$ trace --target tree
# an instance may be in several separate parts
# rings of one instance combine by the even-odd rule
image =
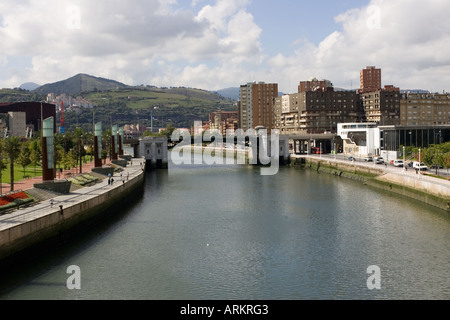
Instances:
[[[34,172],[36,175],[36,167],[39,166],[40,166],[41,156],[41,143],[39,143],[39,140],[34,140],[29,143],[30,156],[31,163],[34,167]]]
[[[6,165],[4,162],[3,158],[4,150],[4,145],[3,140],[0,140],[0,194],[2,194],[2,176],[3,170],[5,170],[7,166]]]
[[[17,161],[22,166],[23,170],[23,179],[25,176],[26,167],[32,163],[31,158],[31,153],[27,145],[25,144],[22,145]]]
[[[15,159],[18,155],[20,151],[21,142],[19,138],[17,137],[11,136],[5,140],[5,146],[4,144],[5,152],[8,154],[10,162],[10,191],[14,191],[14,161]]]

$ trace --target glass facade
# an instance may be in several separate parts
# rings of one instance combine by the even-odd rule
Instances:
[[[450,126],[435,126],[433,127],[380,127],[381,150],[397,151],[401,146],[412,147],[427,148],[432,145],[444,143],[450,141]]]
[[[98,158],[99,159],[101,159],[102,149],[102,123],[100,122],[96,124],[95,125],[95,135],[97,138]]]
[[[43,122],[43,137],[47,138],[46,139],[47,147],[46,153],[47,151],[47,168],[50,169],[54,168],[54,119],[55,118],[51,117],[46,119]]]

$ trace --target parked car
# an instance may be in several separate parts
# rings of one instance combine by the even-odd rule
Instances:
[[[403,160],[394,160],[393,163],[394,166],[397,167],[403,167],[404,165]]]
[[[429,168],[423,163],[422,162],[420,163],[416,161],[416,162],[413,163],[413,168],[418,170],[425,171]]]
[[[373,158],[369,156],[367,157],[366,158],[365,156],[364,161],[368,162],[372,162],[373,160]]]
[[[350,161],[356,161],[356,159],[352,156],[351,156],[347,159]]]
[[[384,164],[384,160],[383,157],[376,157],[375,159],[374,157],[374,162],[377,164]]]
[[[413,162],[409,162],[408,164],[409,165],[407,166],[412,168],[413,166]]]

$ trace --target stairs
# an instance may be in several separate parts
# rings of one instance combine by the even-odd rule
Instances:
[[[26,194],[27,193],[38,201],[45,201],[58,196],[61,194],[56,193],[41,189],[35,188],[33,188],[31,189],[26,190]]]

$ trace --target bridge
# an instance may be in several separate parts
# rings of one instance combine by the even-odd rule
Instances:
[[[148,169],[167,169],[169,157],[168,155],[169,145],[175,146],[184,140],[174,142],[165,137],[144,137],[146,138],[132,139],[124,139],[124,145],[131,145],[133,148],[134,158],[145,158]],[[220,142],[227,146],[226,148],[230,149],[230,143],[233,144],[234,150],[237,150],[236,146],[240,145],[252,149],[255,147],[257,157],[256,164],[261,164],[259,157],[261,153],[270,158],[272,157],[272,143],[270,136],[266,137],[263,141],[259,137],[255,136],[256,137],[246,137],[243,139],[239,139],[236,137],[233,139],[224,137],[223,140],[217,141],[214,138],[212,142],[194,137],[191,140],[186,146],[209,144],[215,142],[219,143]],[[279,163],[283,164],[288,162],[290,153],[289,148],[289,140],[287,136],[280,136],[277,141],[279,150],[278,151]],[[260,152],[261,147],[265,149],[264,152]],[[254,151],[249,155],[252,159]]]
[[[340,147],[340,138],[337,134],[307,134],[280,135],[278,140],[279,144],[279,159],[281,164],[288,162],[291,153],[298,155],[316,153],[330,153]],[[134,157],[145,158],[147,162],[147,168],[157,168],[168,169],[168,150],[183,141],[182,137],[177,141],[173,141],[165,137],[146,137],[144,138],[124,138],[124,144],[133,146]],[[258,138],[246,136],[239,139],[238,137],[228,137],[224,136],[220,138],[215,137],[207,138],[196,136],[191,136],[191,141],[188,145],[199,145],[217,143],[221,143],[228,148],[232,147],[241,146],[248,148],[252,148],[256,140],[257,155],[259,155],[260,144],[260,139]],[[270,135],[266,138],[269,143],[264,143],[267,149],[266,153],[269,158],[271,149],[270,142]],[[259,165],[259,157],[257,162]]]

